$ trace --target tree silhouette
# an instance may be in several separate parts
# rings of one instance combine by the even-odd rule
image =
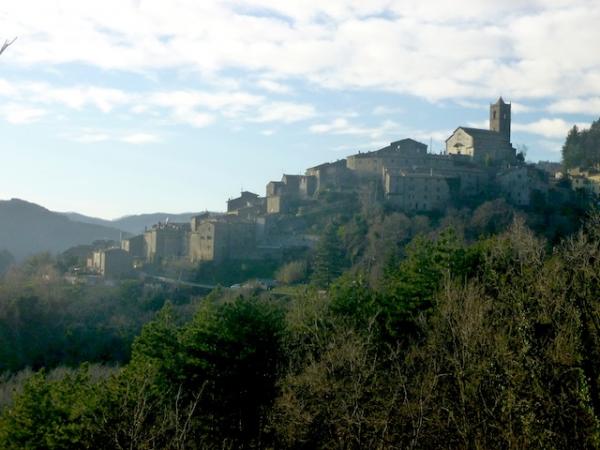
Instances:
[[[9,40],[5,40],[4,44],[0,48],[0,55],[11,45],[16,41],[17,37],[10,41]]]

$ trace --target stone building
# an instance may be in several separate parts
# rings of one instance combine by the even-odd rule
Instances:
[[[146,260],[153,262],[165,258],[179,258],[186,257],[188,253],[189,235],[191,227],[189,223],[160,223],[155,225],[144,233],[144,237],[146,253]]]
[[[506,198],[511,203],[520,206],[526,206],[530,204],[530,188],[527,167],[521,167],[511,168],[500,171],[497,175],[497,182]]]
[[[490,105],[490,130],[476,128],[462,127],[458,127],[446,141],[446,153],[449,155],[467,155],[479,164],[501,164],[506,163],[513,164],[516,160],[516,151],[510,142],[510,124],[511,118],[510,114],[511,107],[510,103],[505,103],[501,96],[496,103]]]
[[[485,164],[503,162],[514,162],[516,155],[516,151],[508,141],[499,133],[494,131],[465,127],[459,127],[454,132],[446,141],[446,150],[449,155],[465,155],[470,157],[476,162]]]
[[[294,209],[301,200],[306,200],[313,197],[317,188],[317,178],[312,175],[294,175],[284,174],[281,181],[272,181],[267,184],[266,189],[266,214],[275,214],[289,212]]]
[[[267,196],[267,214],[275,214],[286,213],[291,211],[293,202],[287,197],[283,195],[277,195],[273,196]]]
[[[384,176],[384,190],[386,200],[398,207],[410,211],[431,211],[443,208],[458,189],[460,183],[460,179],[444,175],[434,173],[432,169],[429,173],[425,172],[410,172],[399,169],[385,169]]]
[[[360,153],[347,157],[347,168],[360,177],[381,177],[383,172],[384,167],[397,166],[404,164],[410,164],[409,161],[415,158],[425,158],[427,155],[427,145],[411,139],[404,139],[390,143],[388,146],[372,152]]]
[[[146,258],[146,252],[144,235],[138,235],[133,237],[121,240],[121,248],[129,254],[133,258]]]
[[[458,127],[446,141],[446,153],[449,155],[465,155],[471,158],[476,162],[480,164],[487,164],[512,163],[516,162],[516,151],[510,142],[511,112],[511,105],[504,102],[501,97],[495,104],[490,105],[490,130],[465,127]]]
[[[283,182],[279,181],[272,181],[267,184],[266,189],[266,195],[267,197],[271,197],[281,195],[283,194],[285,188],[285,184]]]
[[[231,215],[235,215],[242,219],[252,220],[266,213],[267,201],[266,197],[261,197],[257,194],[246,191],[242,191],[240,197],[228,200],[227,205],[227,213]],[[194,228],[194,224],[192,224],[192,229]]]
[[[88,269],[106,278],[115,278],[128,274],[132,269],[132,260],[128,252],[120,248],[110,248],[96,251],[93,252],[90,258],[88,258],[87,265]]]
[[[500,134],[505,142],[510,142],[511,138],[511,104],[506,104],[501,96],[496,103],[490,105],[490,111],[489,121],[490,131],[496,132]]]
[[[189,258],[191,262],[206,261],[222,261],[226,259],[238,259],[251,257],[256,247],[256,226],[254,222],[241,220],[232,215],[216,218],[206,219],[196,222],[190,234],[189,243]]]
[[[581,190],[591,195],[600,196],[600,170],[596,169],[584,170],[578,168],[567,170],[567,175],[571,182],[572,189],[577,190]]]
[[[549,175],[542,170],[537,168],[533,165],[519,165],[500,170],[496,175],[496,183],[509,203],[519,206],[530,206],[534,193],[543,197],[547,196],[549,185]]]
[[[235,212],[241,209],[252,207],[260,206],[264,205],[264,198],[259,197],[259,195],[248,191],[242,191],[240,197],[236,198],[227,200],[227,213]]]
[[[347,162],[345,158],[334,162],[321,164],[310,168],[305,171],[305,175],[315,178],[315,191],[328,188],[331,189],[337,189],[349,187],[353,186],[354,179],[351,172],[347,169]]]

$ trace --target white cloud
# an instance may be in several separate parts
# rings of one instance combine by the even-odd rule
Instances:
[[[105,113],[111,112],[116,106],[129,103],[132,100],[130,95],[119,89],[105,88],[93,86],[78,86],[67,88],[54,88],[44,84],[34,84],[29,87],[42,103],[61,103],[68,107],[75,109],[81,109],[85,106],[92,105]]]
[[[0,5],[0,27],[6,35],[19,35],[19,39],[2,58],[3,64],[53,70],[65,63],[77,63],[114,73],[127,72],[160,81],[163,71],[174,69],[190,78],[189,73],[215,85],[215,91],[189,91],[131,92],[106,86],[81,86],[59,87],[33,83],[17,85],[0,80],[0,94],[16,102],[42,105],[59,104],[78,110],[91,106],[107,114],[124,105],[137,114],[159,115],[196,127],[205,127],[222,118],[254,122],[292,123],[316,116],[314,105],[276,102],[267,96],[293,93],[288,83],[304,79],[310,88],[368,90],[414,95],[432,101],[452,100],[465,107],[474,107],[499,95],[521,100],[513,105],[514,112],[532,112],[527,99],[543,99],[550,103],[549,112],[597,114],[600,110],[600,52],[589,51],[589,42],[600,42],[600,3],[587,0],[507,0],[503,2],[464,0],[459,7],[445,0],[414,1],[386,0],[327,0],[257,0],[240,2],[172,0],[168,7],[157,1],[107,0],[101,2],[21,0]],[[526,124],[531,132],[552,133],[556,124]],[[381,105],[372,110],[374,115],[395,115],[403,111]],[[367,127],[348,127],[347,134],[373,132]],[[243,91],[244,87],[263,89],[264,97]]]
[[[253,122],[273,122],[292,123],[313,117],[317,113],[312,105],[304,103],[280,102],[270,102],[266,97],[242,91],[209,91],[196,89],[167,91],[131,92],[127,93],[122,90],[89,85],[69,87],[56,86],[46,83],[22,81],[12,83],[6,80],[0,79],[0,96],[22,101],[47,105],[61,105],[72,109],[81,110],[86,107],[93,106],[105,113],[111,113],[115,107],[125,106],[134,114],[155,117],[162,115],[177,123],[181,123],[200,128],[213,124],[219,116],[228,119],[241,119]]]
[[[526,113],[536,111],[536,108],[527,105],[519,102],[513,102],[515,101],[511,102],[511,111],[518,114],[521,113]]]
[[[570,129],[576,124],[569,122],[566,121],[560,118],[554,118],[552,119],[544,118],[542,119],[528,123],[513,123],[512,126],[513,131],[518,131],[542,136],[549,139],[556,138],[565,138]],[[584,128],[587,124],[577,124],[577,125]]]
[[[455,101],[455,103],[464,108],[473,109],[484,109],[488,106],[482,103],[468,100],[463,100],[459,99]]]
[[[555,113],[565,113],[582,114],[596,116],[600,115],[600,97],[594,97],[590,98],[577,98],[561,100],[553,103],[549,105],[548,110]]]
[[[261,134],[265,136],[272,136],[275,132],[275,131],[271,129],[261,130]]]
[[[44,82],[37,82],[25,81],[11,82],[0,78],[0,96],[27,101],[34,103],[51,104],[60,104],[69,108],[80,110],[85,107],[90,105],[95,107],[105,113],[111,112],[116,106],[126,104],[132,101],[133,96],[119,89],[101,87],[97,86],[71,86],[67,87],[59,86],[54,86]]]
[[[12,124],[25,124],[32,123],[37,121],[47,114],[45,110],[40,108],[24,104],[10,103],[0,108],[0,113],[6,121]]]
[[[508,0],[504,2],[463,1],[459,7],[445,0],[414,2],[387,0],[332,0],[325,2],[313,0],[259,0],[244,2],[172,0],[168,8],[159,2],[140,2],[136,0],[107,0],[97,4],[75,0],[64,0],[60,3],[23,0],[19,2],[5,2],[0,8],[0,27],[6,35],[19,35],[20,39],[3,58],[4,63],[47,66],[76,62],[107,69],[135,72],[176,68],[198,72],[214,79],[227,70],[240,70],[264,76],[258,85],[269,92],[286,93],[285,80],[292,77],[306,79],[328,88],[365,88],[414,94],[428,99],[487,99],[501,93],[513,98],[566,97],[600,95],[600,53],[589,51],[589,42],[600,42],[600,4],[586,0]],[[100,103],[98,107],[108,109],[112,103]]]
[[[156,135],[148,133],[133,133],[124,136],[120,138],[120,141],[131,144],[150,144],[160,142],[160,138]]]
[[[272,102],[260,106],[255,116],[248,117],[248,121],[260,123],[271,122],[292,123],[309,119],[315,116],[316,112],[313,106],[309,104],[294,103],[288,102]]]
[[[549,140],[543,139],[536,142],[537,147],[551,153],[557,154],[561,153],[563,144],[564,144],[564,140]]]
[[[104,142],[110,140],[111,138],[109,134],[98,132],[87,132],[80,135],[73,137],[72,140],[81,143],[95,143]]]
[[[379,105],[374,108],[372,112],[373,115],[394,115],[401,114],[405,112],[403,108],[398,106],[399,107],[394,107]]]
[[[257,82],[257,86],[269,92],[277,94],[288,94],[292,91],[290,87],[279,82],[273,80],[267,79],[262,79]]]
[[[388,120],[385,121],[379,125],[371,127],[351,124],[346,118],[337,118],[328,123],[315,124],[309,127],[309,132],[317,134],[325,134],[344,135],[368,137],[372,139],[378,139],[385,136],[399,135],[407,131],[395,122]]]

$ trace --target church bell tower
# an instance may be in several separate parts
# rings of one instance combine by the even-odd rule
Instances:
[[[490,105],[490,130],[498,132],[505,138],[507,142],[510,142],[511,126],[511,104],[503,101],[501,96],[496,103]]]

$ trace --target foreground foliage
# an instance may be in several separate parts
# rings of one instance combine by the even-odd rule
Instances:
[[[600,216],[594,214],[579,232],[553,248],[516,219],[507,231],[466,245],[459,233],[449,230],[431,238],[414,238],[401,257],[388,257],[374,281],[372,273],[356,270],[335,280],[326,291],[318,289],[332,280],[315,280],[319,288],[297,289],[288,299],[216,291],[201,303],[192,319],[183,325],[169,303],[135,340],[130,363],[109,376],[93,377],[87,365],[58,379],[39,373],[32,375],[0,416],[0,448],[132,448],[147,449],[170,448],[357,448],[600,448]]]

